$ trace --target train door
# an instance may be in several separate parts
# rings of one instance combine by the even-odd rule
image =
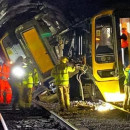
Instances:
[[[119,81],[120,87],[123,86],[125,77],[124,75],[124,71],[126,67],[130,64],[130,10],[126,9],[122,10],[115,10],[113,14],[114,14],[116,21],[116,25],[117,39],[117,43],[118,57],[119,73]]]
[[[130,43],[129,45],[130,41],[130,17],[126,17],[120,16],[122,17],[117,17],[118,22],[119,26],[118,36],[120,36],[120,40],[118,41],[121,46],[121,54],[122,64],[124,68],[128,66],[130,63]]]
[[[47,39],[47,38],[51,36],[51,33],[47,27],[45,23],[42,23],[42,28],[36,20],[33,20],[19,26],[16,30],[16,35],[21,44],[24,49],[32,59],[34,59],[35,62],[43,77],[43,80],[45,80],[49,78],[51,70],[57,62],[57,59],[54,52],[53,51]]]
[[[117,49],[116,29],[115,19],[113,16],[113,11],[111,10],[109,11],[104,11],[97,15],[92,18],[92,59],[93,75],[95,79],[95,82],[97,86],[102,94],[105,100],[109,102],[114,102],[123,101],[124,99],[124,94],[121,94],[120,92],[119,77],[119,73]]]

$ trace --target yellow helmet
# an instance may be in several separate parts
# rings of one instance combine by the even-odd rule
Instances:
[[[61,62],[63,63],[67,63],[69,61],[67,57],[61,57]]]

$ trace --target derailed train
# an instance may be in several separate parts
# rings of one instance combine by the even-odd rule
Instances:
[[[78,64],[84,69],[80,73],[81,79],[78,79],[81,84],[77,85],[80,89],[78,90],[83,90],[81,95],[82,99],[86,98],[91,98],[92,100],[101,99],[110,102],[114,103],[123,102],[125,97],[124,92],[124,69],[123,67],[125,62],[124,57],[123,49],[121,49],[121,41],[120,37],[122,28],[127,28],[128,33],[130,33],[130,9],[118,9],[116,10],[106,10],[101,12],[94,16],[90,19],[86,19],[83,21],[74,25],[69,28],[65,28],[64,24],[60,21],[56,21],[52,24],[46,21],[45,15],[41,13],[30,20],[14,28],[11,28],[11,31],[6,30],[4,35],[1,37],[0,44],[1,55],[14,62],[19,56],[28,57],[32,60],[34,66],[38,71],[41,78],[41,82],[50,82],[52,81],[50,73],[53,67],[58,63],[58,59],[62,56],[67,56],[73,63]],[[75,79],[71,83],[72,88],[76,86],[73,85]],[[128,34],[128,42],[130,42],[130,38]],[[130,50],[128,45],[128,47],[128,53]],[[130,56],[129,61],[130,63]]]

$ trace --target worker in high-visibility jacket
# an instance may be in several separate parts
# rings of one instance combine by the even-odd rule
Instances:
[[[125,68],[124,72],[125,78],[124,83],[124,87],[125,99],[123,103],[124,110],[125,109],[130,109],[130,65],[129,65]]]
[[[0,67],[0,103],[3,104],[10,104],[12,99],[12,90],[8,80],[10,75],[10,65],[9,61],[5,61]]]
[[[33,72],[31,66],[27,63],[29,62],[25,62],[24,66],[23,67],[25,71],[25,75],[22,81],[22,92],[21,97],[22,95],[22,101],[23,101],[21,105],[21,107],[26,108],[30,108],[32,104],[32,96],[33,82]]]
[[[129,66],[128,65],[129,58],[128,49],[128,38],[129,32],[128,34],[127,29],[128,28],[124,27],[122,29],[122,35],[120,36],[121,40],[121,45],[123,58],[121,58],[125,60],[123,62],[125,67]]]
[[[12,83],[14,80],[15,84],[12,84],[16,87],[13,89],[17,92],[14,92],[15,96],[15,99],[13,103],[13,109],[15,109],[18,103],[19,108],[29,108],[31,106],[32,100],[32,96],[33,80],[33,74],[32,67],[29,63],[29,59],[24,59],[21,55],[16,61],[12,67],[12,77],[11,75]],[[18,97],[18,101],[17,99]]]
[[[18,104],[19,107],[20,106],[21,106],[23,91],[22,82],[24,75],[24,68],[23,70],[24,61],[23,63],[24,59],[22,56],[19,56],[16,60],[12,65],[11,68],[10,79],[10,83],[12,87],[13,95],[12,105],[12,109],[15,110]]]
[[[60,106],[60,110],[63,111],[66,109],[68,110],[70,107],[70,102],[69,87],[69,72],[73,72],[75,71],[75,67],[72,67],[67,65],[68,61],[68,58],[66,57],[62,57],[60,63],[61,64],[56,65],[52,71],[51,74],[53,78],[54,76],[55,82],[56,87],[57,85],[57,93]]]
[[[36,68],[34,68],[33,73],[33,77],[34,89],[35,90],[38,88],[40,81],[38,72]]]

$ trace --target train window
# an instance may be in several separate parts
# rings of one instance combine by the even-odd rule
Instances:
[[[96,46],[95,44],[96,50],[95,48],[96,54],[96,61],[99,63],[109,62],[113,62],[114,60],[114,51],[113,38],[112,33],[113,35],[112,22],[112,17],[110,16],[103,16],[105,17],[101,17],[97,19],[96,20],[95,25],[96,31],[95,29],[96,36],[95,34],[96,38],[95,36],[95,42]],[[101,60],[102,59],[104,60]]]
[[[107,17],[103,17],[96,20],[96,53],[102,53],[100,54],[105,53],[113,53],[113,49],[112,36],[112,18],[109,16],[105,16]],[[99,48],[104,48],[104,47],[106,48],[102,50],[102,49]]]
[[[25,55],[20,45],[21,44],[16,43],[18,44],[15,43],[15,45],[12,40],[11,40],[9,36],[8,36],[4,38],[2,42],[4,48],[9,58],[12,62],[16,62],[14,61],[20,56],[26,57],[25,56]]]

